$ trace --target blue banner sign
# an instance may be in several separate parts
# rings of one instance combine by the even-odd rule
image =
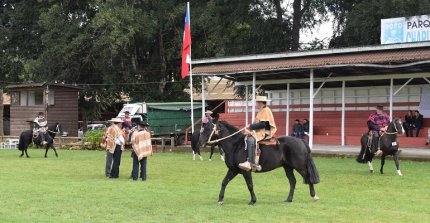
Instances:
[[[398,18],[382,19],[381,22],[381,44],[389,44],[411,42],[430,41],[430,15],[420,15],[422,16],[402,17]]]

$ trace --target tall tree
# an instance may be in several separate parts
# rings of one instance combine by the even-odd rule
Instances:
[[[334,38],[330,43],[330,47],[343,47],[350,46],[369,45],[380,44],[380,20],[386,18],[401,17],[428,14],[430,10],[430,0],[363,0],[356,3],[351,9],[350,13],[347,14],[345,22],[345,27],[339,30],[340,35]]]

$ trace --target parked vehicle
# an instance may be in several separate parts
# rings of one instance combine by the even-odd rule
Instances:
[[[119,113],[117,117],[124,117],[124,112],[129,111],[132,122],[137,123],[140,121],[145,121],[150,124],[152,135],[156,137],[169,136],[169,137],[174,136],[177,145],[182,145],[185,141],[185,131],[187,127],[191,126],[191,106],[190,102],[166,102],[164,103],[142,103],[124,104],[123,108]],[[201,111],[202,107],[202,103],[194,103],[194,120],[197,121],[202,117]]]

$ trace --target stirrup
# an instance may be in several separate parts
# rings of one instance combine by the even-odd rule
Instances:
[[[251,165],[252,164],[248,161],[241,163],[238,165],[239,168],[246,171],[250,171],[252,170]]]

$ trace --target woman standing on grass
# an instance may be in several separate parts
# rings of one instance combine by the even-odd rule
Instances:
[[[109,179],[110,178],[118,178],[119,176],[119,169],[121,157],[121,154],[124,149],[125,142],[123,129],[121,129],[123,121],[119,118],[113,118],[113,119],[109,121],[113,123],[107,130],[106,144],[106,148],[109,152],[109,153],[113,154],[113,162],[111,171]]]

